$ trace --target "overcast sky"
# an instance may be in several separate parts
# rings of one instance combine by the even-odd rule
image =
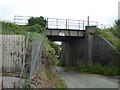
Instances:
[[[113,25],[114,21],[118,18],[118,1],[120,0],[0,0],[0,19],[9,21],[13,21],[14,17],[14,15],[31,16],[39,16],[55,18],[72,19],[87,20],[87,17],[89,14],[91,22],[92,21],[98,21],[99,24],[109,25]]]

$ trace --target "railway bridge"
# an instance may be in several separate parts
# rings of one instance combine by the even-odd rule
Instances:
[[[47,19],[47,25],[46,30],[47,28],[46,35],[51,41],[61,41],[62,43],[62,52],[61,61],[65,63],[66,65],[71,66],[76,66],[78,62],[87,62],[91,60],[92,60],[92,36],[87,34],[88,32],[96,30],[96,28],[98,24],[97,22],[81,20],[62,19],[48,18]]]

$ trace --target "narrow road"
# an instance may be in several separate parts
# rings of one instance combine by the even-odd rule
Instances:
[[[92,74],[88,74],[80,73],[74,71],[66,70],[65,69],[60,67],[56,67],[56,68],[58,71],[57,73],[59,77],[63,80],[64,80],[64,81],[67,86],[67,88],[118,88],[118,78],[113,78],[109,77],[109,78],[104,76]]]

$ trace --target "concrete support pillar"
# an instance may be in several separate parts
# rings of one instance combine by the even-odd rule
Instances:
[[[62,59],[61,59],[66,65],[71,66],[76,66],[78,63],[79,61],[82,65],[82,63],[87,63],[91,61],[92,59],[93,42],[93,36],[88,34],[86,34],[85,37],[81,38],[80,37],[74,38],[71,37],[70,39],[66,40],[63,41],[62,48]],[[94,26],[90,27],[92,26],[87,26],[86,29],[87,33],[88,32],[96,30],[96,27]]]
[[[63,41],[62,48],[62,59],[61,59],[66,65],[71,66],[76,66],[78,62],[78,61],[82,63],[82,62],[86,62],[86,61],[88,57],[86,52],[88,52],[87,49],[88,51],[87,44],[86,40],[87,42],[86,38],[71,38],[71,39]]]
[[[91,62],[92,60],[92,56],[93,44],[93,35],[88,35],[88,41],[87,39],[88,43],[88,61]]]

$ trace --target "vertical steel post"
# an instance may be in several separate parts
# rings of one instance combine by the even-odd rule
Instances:
[[[47,19],[47,29],[48,27],[48,17]]]
[[[79,25],[79,31],[80,29],[80,19],[78,23]]]
[[[68,20],[68,30],[69,28],[69,18]]]
[[[66,20],[66,30],[67,28],[67,18]]]
[[[14,16],[14,24],[15,22],[15,14]]]
[[[19,84],[19,88],[20,86],[22,77],[24,65],[26,56],[27,49],[29,38],[29,33],[31,32],[28,32],[26,43],[25,51],[23,60],[22,65],[20,77]]]
[[[57,30],[58,28],[58,19],[56,19],[56,20]]]
[[[88,27],[89,25],[89,15],[88,17]]]
[[[84,29],[84,19],[83,21],[83,31]]]
[[[40,45],[41,43],[40,50],[40,54],[39,65],[38,72],[37,75],[39,79],[39,75],[41,68],[42,70],[42,65],[41,61],[42,55],[42,47],[44,36],[44,34],[42,34],[42,39]]]

